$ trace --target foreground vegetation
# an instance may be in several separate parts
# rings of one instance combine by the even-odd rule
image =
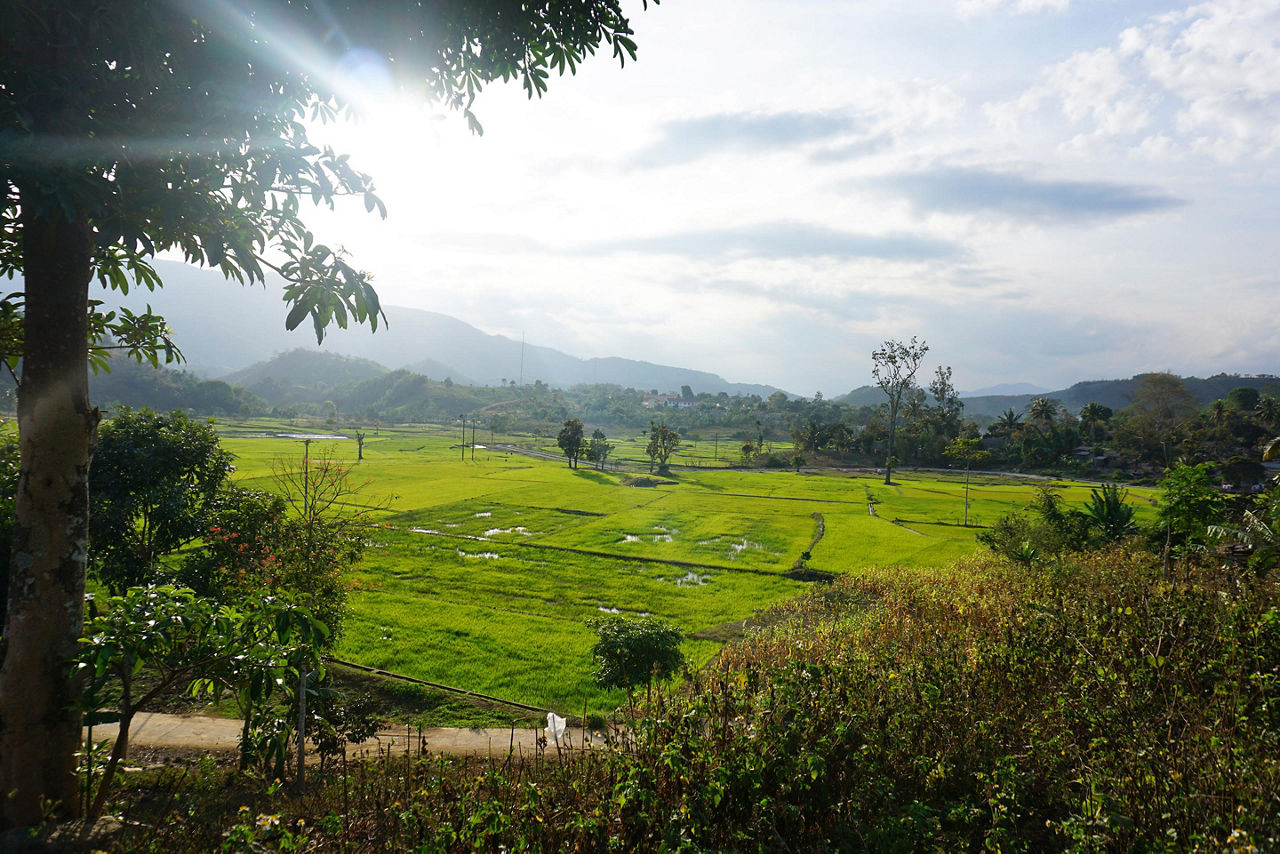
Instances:
[[[766,627],[730,647],[677,688],[654,692],[613,749],[481,759],[442,759],[389,750],[370,763],[339,766],[304,798],[288,797],[279,786],[256,789],[206,768],[191,784],[164,772],[136,785],[130,816],[144,821],[116,841],[116,850],[527,850],[1225,850],[1272,849],[1280,819],[1280,606],[1274,581],[1238,577],[1209,562],[1184,564],[1172,580],[1153,555],[1126,546],[1027,569],[992,557],[971,558],[943,570],[877,569],[839,579],[771,612]]]
[[[1228,498],[1207,466],[1173,465],[1156,492],[1041,481],[1034,486],[981,476],[899,476],[891,483],[858,472],[766,472],[700,468],[658,472],[582,468],[510,451],[511,440],[473,449],[436,430],[389,429],[353,442],[242,424],[227,432],[240,488],[269,488],[291,450],[307,452],[305,471],[342,475],[341,519],[359,520],[365,563],[346,577],[354,586],[338,655],[567,713],[581,712],[606,746],[475,758],[434,758],[412,734],[357,761],[355,743],[376,729],[366,699],[330,695],[317,660],[330,633],[295,605],[269,598],[222,607],[170,588],[134,588],[94,626],[84,652],[96,711],[110,707],[114,680],[123,724],[155,694],[157,682],[131,686],[137,661],[151,662],[160,679],[229,694],[247,725],[236,772],[204,759],[193,769],[114,775],[124,750],[89,758],[86,773],[106,762],[105,783],[85,774],[84,798],[130,819],[105,846],[117,850],[858,850],[1261,849],[1275,846],[1280,781],[1280,611],[1274,578],[1280,491]],[[286,781],[303,686],[312,735],[325,762],[298,791]],[[665,650],[655,669],[665,675],[688,661],[681,679],[632,693],[641,665],[630,656],[643,634]],[[217,539],[158,562],[156,572],[192,566],[193,556],[229,547]],[[415,689],[413,718],[440,722],[441,709]],[[473,722],[504,719],[491,710],[467,712]]]

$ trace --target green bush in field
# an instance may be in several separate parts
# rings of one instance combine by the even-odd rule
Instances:
[[[1104,536],[1135,530],[1132,523],[1133,509],[1124,503],[1118,494],[1111,495],[1113,502],[1096,511],[1102,516],[1095,517],[1093,503],[1082,510],[1068,506],[1060,493],[1062,488],[1054,483],[1037,486],[1025,513],[1009,514],[999,519],[992,527],[977,534],[977,539],[997,554],[1027,566],[1038,556],[1062,557],[1066,553],[1081,550],[1088,545],[1092,529],[1099,527]],[[1106,516],[1107,512],[1125,517],[1117,533],[1115,520]],[[1092,496],[1094,503],[1102,502],[1095,489]]]
[[[1083,510],[1088,519],[1090,527],[1103,542],[1110,543],[1119,541],[1138,532],[1134,506],[1126,502],[1127,491],[1122,489],[1116,484],[1103,484],[1100,488],[1091,490],[1091,500]]]
[[[363,539],[354,533],[331,527],[320,528],[307,539],[304,521],[290,516],[285,499],[275,495],[234,488],[222,491],[214,503],[201,548],[187,553],[177,573],[178,582],[199,594],[230,605],[261,593],[284,594],[303,600],[307,608],[328,630],[323,645],[329,651],[342,635],[348,608],[348,591],[343,574],[357,562],[363,550]]]
[[[674,626],[651,617],[624,618],[617,615],[587,620],[588,625],[596,632],[598,640],[591,649],[595,667],[594,678],[597,685],[603,688],[621,688],[630,691],[655,679],[665,679],[677,672],[684,660],[679,648],[683,636]]]
[[[275,704],[282,695],[286,706],[295,699],[299,672],[321,669],[319,651],[326,628],[306,610],[268,595],[249,597],[236,608],[221,606],[188,590],[164,586],[131,589],[100,604],[92,599],[76,668],[83,682],[79,704],[92,715],[111,705],[119,710],[119,731],[91,799],[92,780],[85,780],[85,814],[95,818],[102,814],[115,779],[115,772],[128,755],[130,726],[138,712],[147,711],[167,690],[185,688],[193,694],[231,694],[244,721],[240,745],[242,768],[255,759],[282,775],[292,733],[292,716],[280,714]],[[152,679],[142,683],[137,677],[145,666]]]
[[[1209,526],[1220,523],[1224,516],[1224,499],[1211,473],[1212,465],[1206,462],[1195,466],[1177,463],[1167,471],[1160,483],[1161,501],[1158,513],[1158,528],[1152,532],[1157,541],[1163,540],[1167,549],[1183,554],[1205,540]]]

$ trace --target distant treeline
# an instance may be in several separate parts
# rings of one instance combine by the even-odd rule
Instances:
[[[863,389],[839,399],[791,397],[780,391],[769,396],[700,393],[691,388],[642,390],[598,383],[557,390],[539,380],[521,385],[510,379],[497,386],[473,386],[403,370],[389,371],[373,362],[311,351],[292,351],[234,376],[249,385],[205,379],[181,370],[155,369],[122,359],[91,379],[94,402],[105,409],[120,405],[220,416],[320,417],[337,424],[452,422],[464,418],[494,432],[555,436],[568,418],[615,433],[643,430],[658,421],[690,438],[715,438],[745,465],[789,465],[801,454],[811,464],[882,464],[887,452],[887,419],[880,400]],[[1225,480],[1248,486],[1261,476],[1260,445],[1280,431],[1280,379],[1221,374],[1203,380],[1158,373],[1122,380],[1081,382],[1056,395],[999,397],[1007,406],[996,415],[976,414],[953,395],[940,400],[916,387],[904,403],[892,452],[900,465],[948,466],[955,463],[944,451],[955,438],[979,438],[988,454],[985,467],[1070,473],[1108,469],[1127,476],[1154,475],[1175,460],[1217,463]],[[996,397],[971,401],[984,410]]]

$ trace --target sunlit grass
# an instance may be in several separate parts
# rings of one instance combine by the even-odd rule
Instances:
[[[354,429],[332,430],[336,438],[312,440],[309,451],[349,466],[356,482],[367,482],[361,503],[391,502],[377,517],[364,563],[353,575],[352,613],[338,654],[351,660],[455,686],[564,711],[608,711],[621,699],[592,686],[589,649],[595,638],[585,621],[602,613],[653,614],[692,634],[732,624],[809,587],[785,575],[812,543],[821,516],[825,535],[813,548],[807,567],[835,574],[858,573],[871,566],[934,567],[975,550],[975,533],[1006,513],[1022,508],[1033,495],[1032,483],[975,476],[970,485],[969,527],[964,527],[964,476],[898,472],[891,486],[870,474],[675,468],[660,486],[624,486],[628,475],[648,470],[641,439],[620,440],[619,460],[633,459],[631,472],[568,467],[564,462],[501,452],[490,446],[463,449],[457,427],[384,427],[364,432],[364,461],[358,462]],[[301,457],[307,447],[299,435],[326,432],[261,419],[225,429],[225,446],[236,455],[240,483],[270,490],[275,460]],[[1071,483],[1061,493],[1070,507],[1088,500],[1090,486]],[[684,650],[697,662],[712,656],[717,644],[690,640]],[[554,452],[554,440],[496,436]],[[1143,489],[1130,491],[1142,514],[1150,514]]]

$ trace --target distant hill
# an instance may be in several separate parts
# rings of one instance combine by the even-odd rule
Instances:
[[[111,359],[110,370],[90,375],[90,395],[94,403],[107,411],[121,405],[137,408],[147,407],[162,412],[177,409],[190,410],[203,415],[242,416],[264,412],[269,408],[263,399],[244,388],[219,380],[208,380],[187,371],[151,367],[124,356]]]
[[[389,369],[373,361],[338,354],[298,348],[278,355],[226,376],[226,381],[244,387],[273,406],[285,406],[298,403],[320,403],[342,397],[341,392],[361,382],[388,374]]]
[[[269,380],[303,386],[313,386],[319,379],[329,386],[335,386],[362,381],[388,373],[388,368],[371,360],[331,353],[297,348],[228,375],[224,379],[229,382],[250,388]]]
[[[1129,406],[1143,374],[1126,379],[1081,381],[1067,388],[1054,391],[961,396],[966,417],[978,419],[994,418],[1010,408],[1020,413],[1038,396],[1057,400],[1074,413],[1087,403],[1093,402],[1118,410]],[[1219,374],[1206,378],[1184,377],[1183,382],[1202,407],[1224,397],[1236,387],[1251,387],[1263,392],[1280,393],[1280,377],[1270,375],[1246,376],[1231,374]],[[866,405],[877,406],[884,402],[884,392],[876,386],[863,386],[833,400],[837,402],[858,406]]]
[[[405,370],[397,370],[355,385],[347,390],[335,401],[343,412],[380,413],[382,417],[395,421],[451,421],[461,412],[474,413],[491,404],[496,390],[487,390],[455,382],[448,378],[440,380]]]
[[[1074,413],[1087,403],[1095,402],[1118,411],[1130,405],[1142,375],[1138,375],[1127,379],[1081,381],[1068,388],[1041,394],[997,395],[964,398],[966,416],[975,417],[984,416],[995,417],[1010,407],[1021,413],[1035,397],[1047,397],[1057,400]],[[1191,395],[1203,406],[1226,397],[1231,390],[1238,387],[1251,387],[1263,392],[1280,393],[1280,378],[1268,375],[1250,377],[1231,374],[1219,374],[1206,378],[1186,377],[1182,379]]]
[[[855,406],[878,406],[885,401],[885,392],[877,386],[860,386],[846,394],[833,398],[834,402]]]
[[[676,392],[685,384],[700,392],[767,396],[779,389],[766,385],[731,382],[708,372],[615,357],[583,359],[549,348],[486,333],[449,315],[397,306],[384,306],[388,323],[373,335],[365,327],[329,330],[322,348],[317,347],[309,323],[290,333],[283,328],[285,311],[276,285],[242,287],[225,281],[218,273],[173,262],[156,262],[167,287],[153,292],[135,288],[122,302],[135,310],[148,305],[165,317],[188,360],[188,370],[212,377],[234,376],[250,365],[299,348],[372,360],[389,369],[408,368],[434,378],[451,378],[456,383],[499,385],[504,380],[532,383],[537,380],[562,389],[579,383],[611,383],[638,389]]]
[[[435,379],[449,379],[456,383],[464,385],[481,385],[454,368],[434,359],[427,359],[416,363],[404,366],[402,370],[418,374]]]
[[[1050,390],[1027,382],[1000,384],[993,386],[967,391],[960,392],[961,396],[965,398],[989,396],[1018,395],[1038,395],[1046,393]]]

